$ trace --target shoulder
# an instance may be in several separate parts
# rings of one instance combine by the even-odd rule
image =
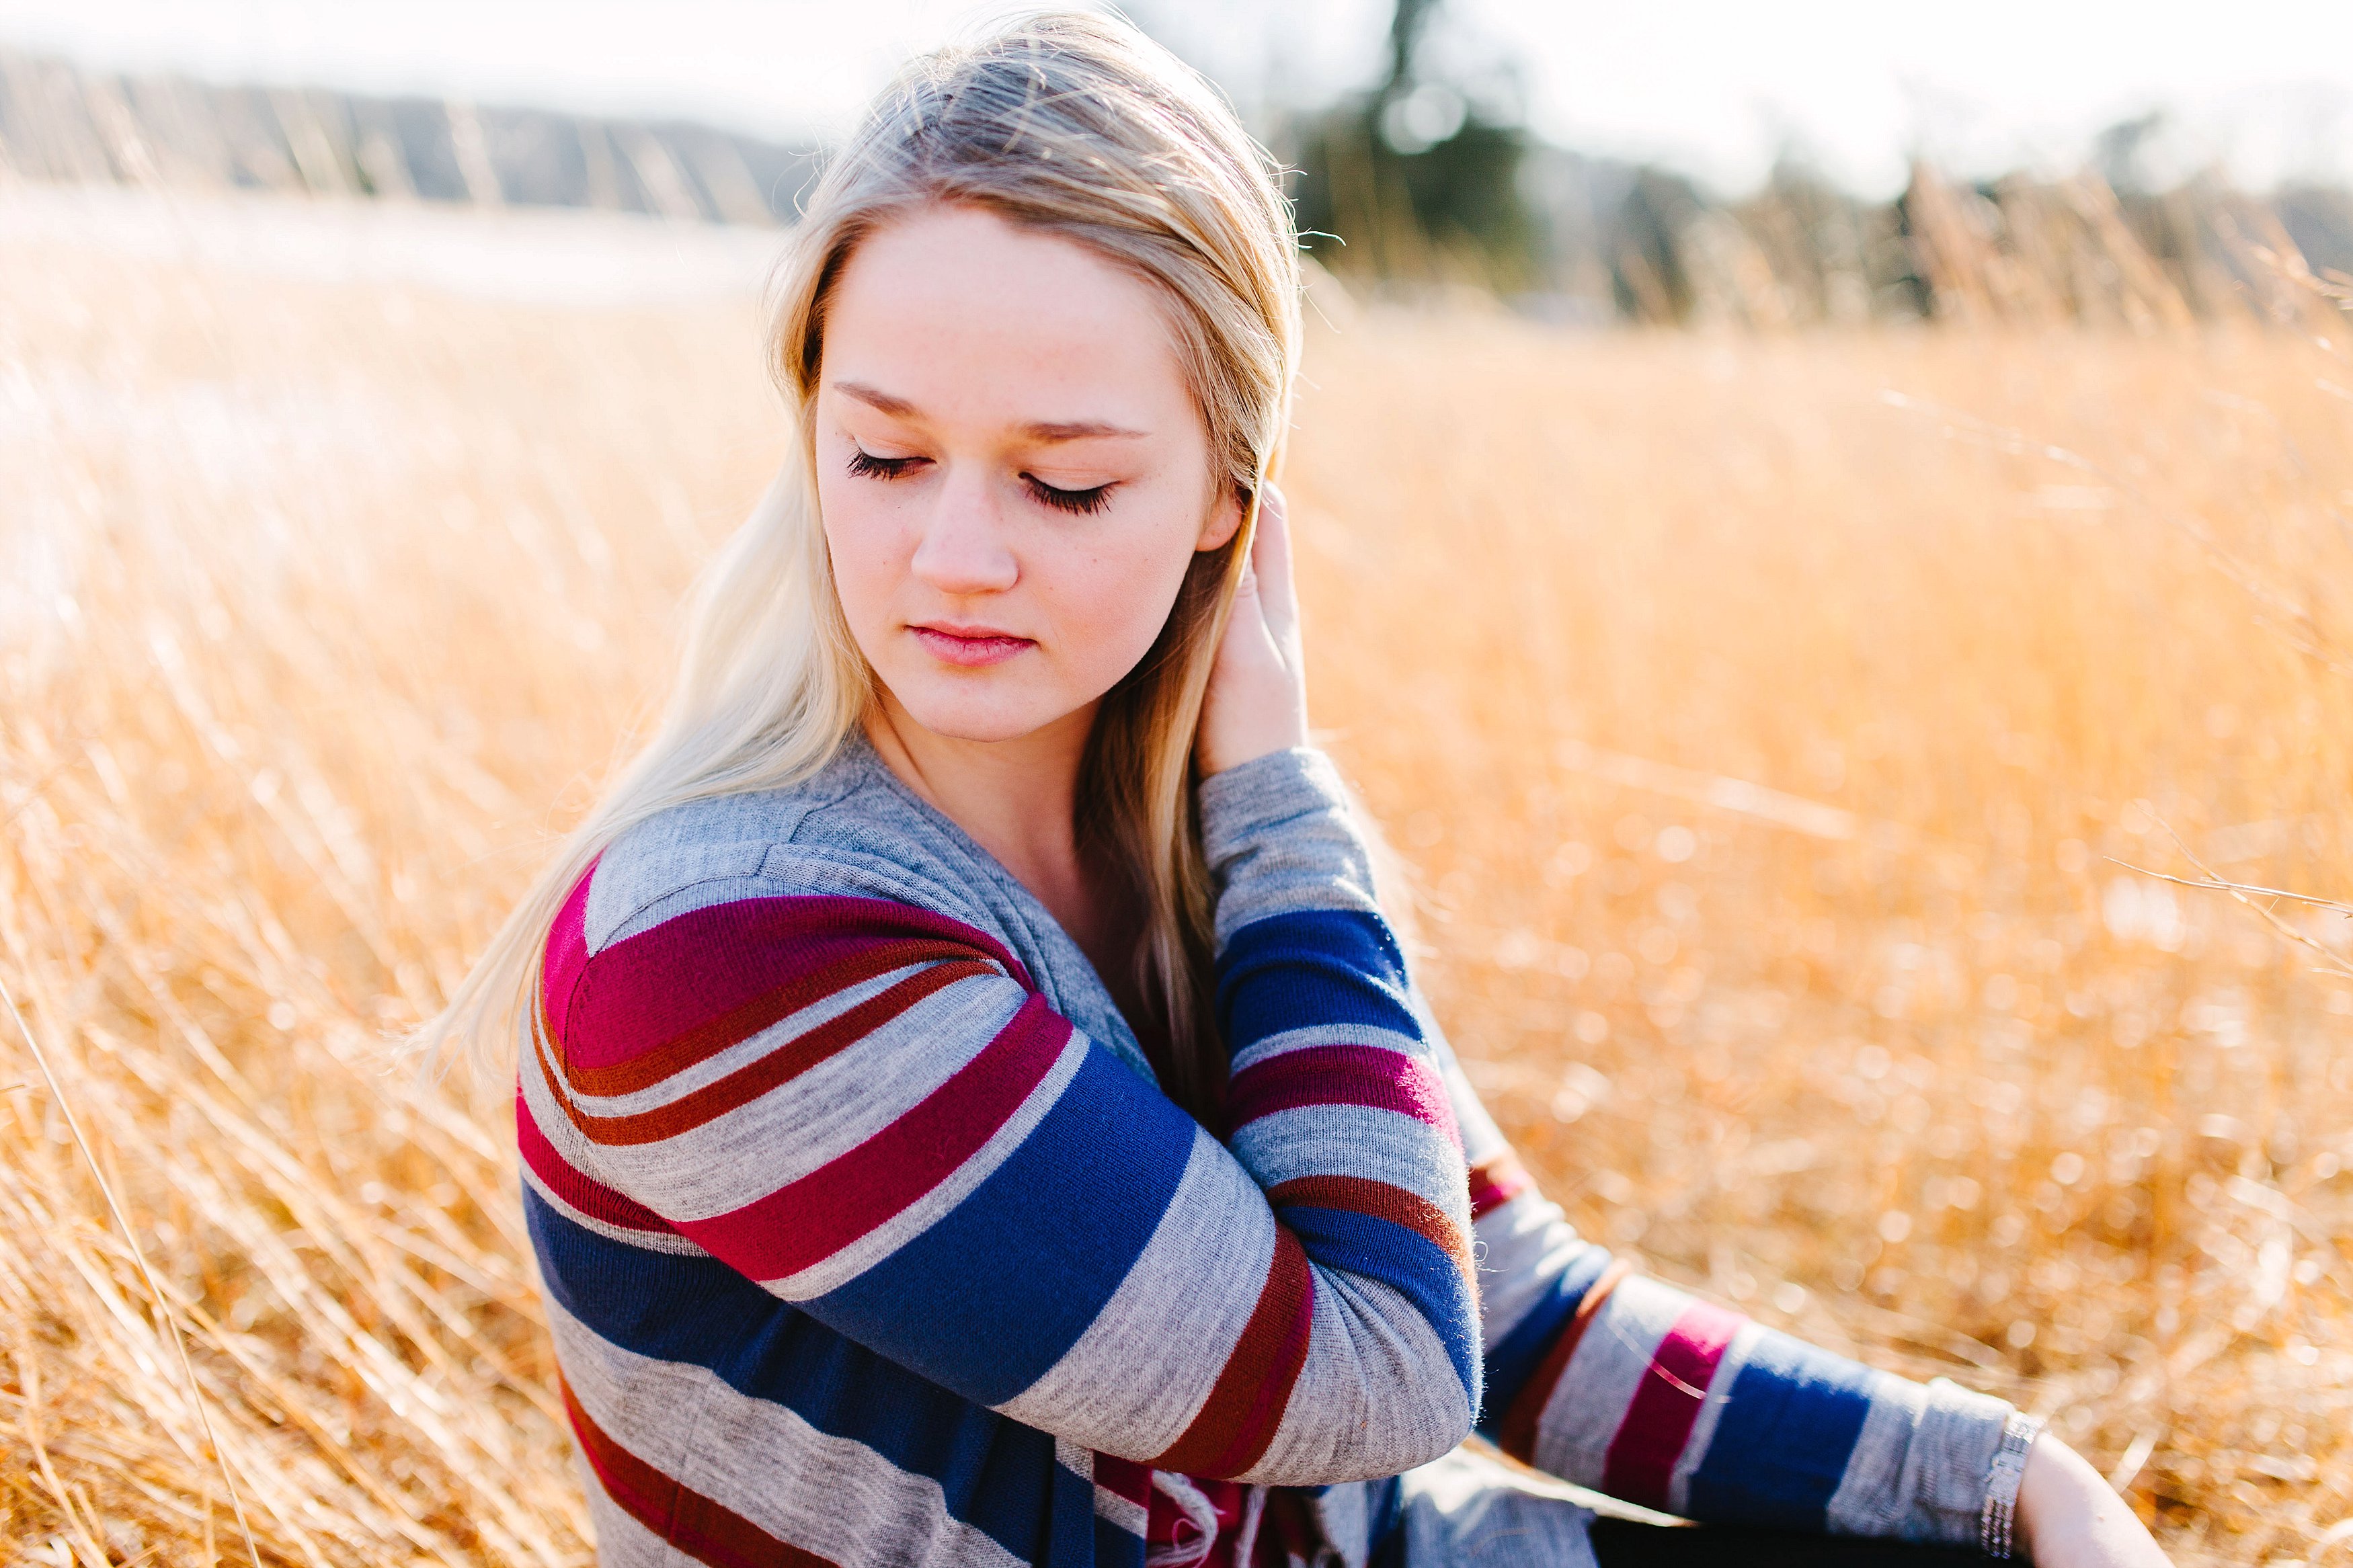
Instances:
[[[543,977],[544,1014],[566,1057],[637,1053],[650,1040],[699,1042],[690,1055],[698,1059],[812,1008],[828,1015],[879,989],[890,992],[894,1012],[960,980],[1013,981],[1017,996],[1035,990],[1030,973],[951,888],[889,854],[888,837],[834,829],[813,837],[803,830],[813,815],[838,812],[851,792],[803,788],[696,801],[659,815],[617,837],[572,889],[548,932]]]
[[[959,878],[900,823],[902,802],[853,760],[840,761],[795,786],[690,801],[635,825],[605,848],[574,893],[576,939],[591,955],[679,919],[748,900],[813,899],[913,906],[962,923],[988,923]],[[715,913],[702,923],[728,921]]]

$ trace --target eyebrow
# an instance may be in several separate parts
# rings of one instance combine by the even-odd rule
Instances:
[[[1097,420],[1033,422],[1022,427],[1023,434],[1039,443],[1054,443],[1092,438],[1145,438],[1148,433]],[[858,382],[834,383],[836,390],[891,416],[901,417],[920,417],[919,409],[905,399]]]

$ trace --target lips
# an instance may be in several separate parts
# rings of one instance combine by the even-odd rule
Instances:
[[[1018,637],[985,626],[964,626],[939,623],[910,626],[909,630],[927,651],[941,661],[964,668],[979,668],[1002,663],[1036,646],[1033,639]]]

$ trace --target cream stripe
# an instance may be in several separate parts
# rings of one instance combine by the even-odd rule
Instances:
[[[549,1300],[549,1321],[566,1382],[592,1421],[649,1465],[782,1539],[848,1568],[949,1563],[1013,1568],[1018,1560],[980,1531],[951,1516],[939,1482],[901,1468],[864,1444],[819,1431],[781,1403],[743,1395],[706,1369],[640,1356],[602,1339]]]
[[[958,981],[887,1023],[827,1061],[730,1111],[652,1143],[599,1146],[595,1162],[669,1218],[681,1223],[731,1213],[818,1169],[870,1139],[929,1096],[998,1036],[1026,997],[1018,985],[998,976]]]
[[[1719,1360],[1683,1449],[1669,1477],[1667,1511],[1688,1516],[1690,1479],[1703,1464],[1737,1376],[1755,1352],[1764,1331],[1753,1322],[1744,1321]]]
[[[1640,1276],[1625,1279],[1614,1289],[1588,1323],[1539,1418],[1534,1458],[1536,1467],[1579,1486],[1599,1487],[1609,1447],[1662,1341],[1690,1300],[1683,1293]]]
[[[1045,1426],[1107,1451],[1155,1454],[1175,1441],[1207,1399],[1264,1290],[1275,1252],[1276,1226],[1263,1197],[1226,1151],[1197,1127],[1187,1165],[1151,1237],[1092,1323],[1037,1382],[997,1409],[1017,1420]]]
[[[709,1256],[702,1247],[688,1239],[670,1232],[650,1232],[611,1224],[579,1211],[547,1186],[527,1163],[522,1164],[522,1178],[534,1193],[570,1222],[604,1237],[648,1251],[677,1256]]]
[[[641,1089],[610,1096],[575,1092],[575,1103],[586,1114],[603,1117],[633,1115],[670,1104],[728,1076],[867,1001],[910,976],[934,966],[933,961],[901,966],[881,976],[830,994],[746,1037]]]
[[[1055,1063],[1017,1110],[968,1159],[934,1187],[879,1226],[824,1259],[794,1274],[764,1283],[765,1289],[787,1300],[807,1300],[839,1287],[876,1264],[943,1217],[979,1186],[1047,1115],[1082,1065],[1090,1042],[1073,1028]]]
[[[1428,1047],[1412,1037],[1377,1026],[1316,1026],[1283,1031],[1251,1043],[1234,1056],[1230,1069],[1233,1075],[1296,1051],[1331,1046],[1360,1046],[1394,1051],[1443,1075]]]

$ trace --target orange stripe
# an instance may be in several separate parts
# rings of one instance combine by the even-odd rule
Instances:
[[[733,1072],[669,1104],[643,1112],[606,1117],[581,1110],[551,1068],[550,1083],[566,1115],[586,1137],[603,1146],[635,1146],[676,1137],[749,1102],[843,1050],[930,994],[958,980],[999,973],[992,965],[977,961],[940,964],[914,975]]]
[[[1525,1463],[1532,1463],[1540,1418],[1585,1331],[1610,1292],[1634,1269],[1629,1259],[1614,1259],[1589,1288],[1545,1358],[1511,1405],[1499,1429],[1497,1445],[1508,1455]]]
[[[566,1059],[567,1075],[576,1093],[603,1096],[628,1094],[648,1088],[827,997],[894,970],[927,961],[976,959],[969,943],[910,939],[879,943],[782,982],[641,1054],[598,1068],[583,1068]],[[574,1031],[581,1027],[580,1013],[594,1010],[587,998],[575,998],[569,1016]]]
[[[836,1568],[829,1560],[774,1536],[750,1520],[658,1469],[621,1446],[586,1414],[566,1382],[561,1384],[567,1412],[584,1454],[609,1498],[663,1542],[712,1568]]]
[[[1267,1197],[1273,1205],[1293,1205],[1340,1209],[1381,1219],[1414,1230],[1451,1257],[1467,1279],[1472,1272],[1472,1254],[1466,1237],[1450,1215],[1417,1194],[1382,1181],[1342,1174],[1327,1173],[1294,1178],[1268,1190]]]
[[[1200,1411],[1168,1450],[1148,1461],[1153,1468],[1195,1476],[1226,1479],[1248,1471],[1262,1456],[1279,1426],[1306,1356],[1314,1296],[1313,1279],[1303,1247],[1290,1229],[1278,1226],[1275,1253],[1262,1293],[1236,1346]]]

